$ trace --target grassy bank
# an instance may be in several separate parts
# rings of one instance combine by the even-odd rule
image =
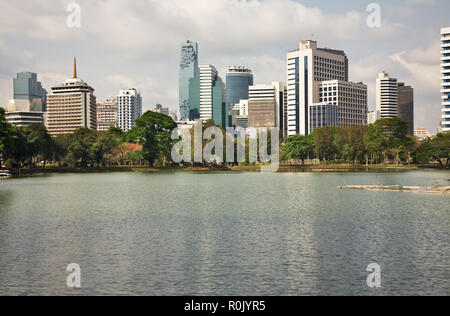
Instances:
[[[188,166],[184,167],[178,166],[159,167],[137,166],[94,167],[90,168],[53,167],[41,168],[33,168],[13,169],[9,171],[14,175],[43,174],[58,173],[97,173],[120,172],[171,172],[175,171],[198,172],[231,171],[240,172],[261,172],[261,164],[257,165],[245,165],[222,167],[216,167]],[[437,164],[429,165],[375,165],[341,164],[325,164],[303,165],[298,165],[280,164],[278,172],[344,172],[367,171],[402,171],[424,169],[450,170],[450,169],[441,167]]]

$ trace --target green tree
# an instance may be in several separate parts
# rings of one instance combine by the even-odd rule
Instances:
[[[26,138],[28,148],[28,152],[31,163],[34,157],[42,158],[44,162],[44,168],[45,168],[47,161],[53,158],[54,154],[54,143],[52,137],[48,134],[47,130],[44,125],[40,124],[32,124],[21,129],[21,131]]]
[[[12,143],[12,139],[14,132],[13,127],[7,121],[5,115],[5,109],[0,107],[0,158],[2,159],[6,158],[6,156],[7,146]],[[3,162],[4,161],[0,161],[0,167]]]
[[[288,161],[295,160],[301,160],[303,165],[306,159],[310,159],[314,157],[314,149],[315,149],[313,136],[309,135],[308,136],[300,135],[295,135],[286,139],[283,144],[281,150],[281,156],[282,160]]]
[[[92,148],[96,142],[97,138],[96,132],[86,128],[80,128],[74,132],[71,136],[69,140],[68,150],[68,160],[74,165],[78,164],[82,167],[86,167],[95,160],[96,157],[93,154]]]
[[[431,141],[431,151],[433,159],[434,159],[443,167],[449,167],[450,165],[450,132],[448,132],[444,134],[443,133],[439,134],[434,138]]]
[[[408,126],[406,122],[397,117],[393,118],[384,118],[369,126],[368,130],[365,136],[365,142],[367,151],[371,154],[374,160],[381,161],[381,156],[385,162],[390,158],[394,160],[398,164],[400,161],[400,154],[408,152],[413,144],[412,140],[407,135]]]
[[[156,160],[164,160],[169,159],[173,144],[171,137],[171,133],[177,126],[171,117],[158,113],[149,111],[136,121],[136,126],[129,131],[125,136],[126,141],[143,145],[143,153],[144,159],[148,161],[151,167],[153,166]]]
[[[326,127],[317,129],[312,133],[314,135],[315,151],[317,156],[320,161],[325,161],[329,162],[335,159],[337,152],[336,143],[335,145],[336,132],[338,128],[334,127],[330,127]]]
[[[118,140],[115,136],[114,132],[97,132],[96,140],[92,146],[91,151],[92,157],[98,166],[102,165],[100,164],[106,165],[105,156],[111,152],[118,144]]]

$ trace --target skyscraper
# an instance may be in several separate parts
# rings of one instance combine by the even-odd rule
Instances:
[[[415,127],[414,124],[414,90],[411,86],[407,86],[403,83],[398,83],[398,117],[400,118],[408,123],[408,135],[413,136]]]
[[[180,120],[184,121],[189,120],[190,112],[190,81],[194,78],[198,72],[198,44],[190,41],[186,41],[182,46],[181,53],[181,57],[179,79],[179,98],[180,116]]]
[[[450,27],[446,27],[441,29],[441,83],[442,105],[442,124],[441,122],[443,132],[450,132]]]
[[[398,82],[396,78],[391,78],[387,72],[381,72],[376,81],[376,111],[377,119],[386,118],[398,117],[407,122],[408,124],[408,135],[414,135],[414,88],[407,86],[402,82]]]
[[[207,120],[212,119],[216,125],[226,127],[225,104],[225,87],[223,81],[219,76],[217,70],[214,66],[206,64],[207,65],[199,65],[199,71],[198,80],[191,80],[191,97],[190,101],[191,115],[191,119],[198,119]],[[192,113],[198,113],[198,116],[192,116]],[[196,91],[198,88],[198,94]]]
[[[96,98],[94,95],[94,89],[77,77],[76,58],[74,61],[74,73],[73,78],[67,80],[59,86],[52,87],[52,94],[48,95],[47,100],[47,128],[50,134],[54,136],[62,134],[72,133],[82,127],[97,130]]]
[[[377,119],[386,118],[398,117],[398,82],[396,78],[391,78],[387,72],[381,72],[378,76],[376,83],[376,103]]]
[[[254,82],[252,72],[249,68],[240,66],[230,66],[226,74],[226,110],[227,112],[233,108],[241,100],[248,100],[249,96],[249,86],[252,86]]]
[[[37,74],[30,72],[22,72],[17,74],[17,77],[13,80],[14,94],[14,100],[27,100],[31,102],[31,110],[38,112],[45,112],[46,108],[47,95],[47,91],[43,88],[41,83],[37,79]]]
[[[342,51],[325,48],[318,48],[315,41],[308,40],[301,42],[298,50],[292,51],[287,54],[287,70],[288,78],[287,82],[288,88],[288,116],[287,121],[288,135],[302,134],[304,135],[309,134],[309,106],[319,101],[319,82],[333,80],[348,81],[348,59],[345,53]]]
[[[135,121],[142,116],[142,101],[141,94],[137,90],[133,88],[134,89],[122,90],[120,91],[117,97],[118,112],[117,116],[118,126],[125,132],[131,130],[135,125]]]
[[[42,88],[42,84],[37,79],[37,74],[29,72],[22,72],[17,74],[16,78],[13,79],[13,91],[14,99],[9,101],[7,108],[6,119],[12,124],[18,126],[26,126],[32,124],[44,124],[44,112],[46,108],[47,96],[47,91]]]

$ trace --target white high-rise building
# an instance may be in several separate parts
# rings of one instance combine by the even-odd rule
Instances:
[[[441,82],[442,104],[442,121],[441,126],[443,132],[450,132],[450,27],[446,27],[441,29]]]
[[[81,128],[88,128],[93,130],[97,130],[96,98],[94,94],[94,89],[87,84],[77,76],[76,60],[74,60],[74,73],[73,78],[67,80],[59,86],[52,87],[52,93],[47,96],[47,115],[46,126],[49,133],[53,136],[72,133]]]
[[[320,83],[319,90],[319,102],[338,106],[338,126],[343,127],[349,127],[357,125],[367,125],[367,114],[368,110],[367,101],[367,86],[361,83],[357,83],[335,80],[330,81],[324,81]]]
[[[378,76],[376,83],[376,103],[377,119],[386,118],[398,117],[398,82],[396,78],[391,78],[387,72],[381,72]]]
[[[218,77],[218,71],[214,66],[210,65],[199,65],[200,73],[200,119],[204,120],[208,120],[213,118],[213,89],[216,81]]]
[[[121,90],[117,98],[117,105],[118,109],[117,116],[117,122],[118,126],[125,132],[129,131],[131,129],[135,126],[135,121],[142,116],[142,99],[140,93],[135,89],[130,89],[128,90]]]
[[[309,135],[309,106],[319,102],[319,86],[322,81],[337,80],[344,81],[348,81],[348,59],[346,55],[343,51],[317,47],[317,42],[309,40],[307,41],[302,41],[298,50],[287,53],[287,91],[288,97],[287,122],[288,136],[298,134]]]

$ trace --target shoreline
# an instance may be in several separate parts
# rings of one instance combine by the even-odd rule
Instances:
[[[143,167],[145,166],[133,167],[126,166],[118,167],[106,167],[80,168],[50,167],[46,168],[20,169],[11,169],[10,173],[15,176],[20,175],[47,174],[58,173],[99,173],[122,172],[135,172],[150,173],[173,172],[181,171],[184,172],[261,172],[261,165],[247,165],[245,166],[215,167]],[[316,165],[280,165],[277,173],[296,172],[310,172],[325,173],[340,172],[344,173],[349,172],[395,172],[430,169],[435,170],[450,171],[450,168],[443,168],[437,165],[371,165],[367,166],[363,165],[339,164],[320,164]]]

